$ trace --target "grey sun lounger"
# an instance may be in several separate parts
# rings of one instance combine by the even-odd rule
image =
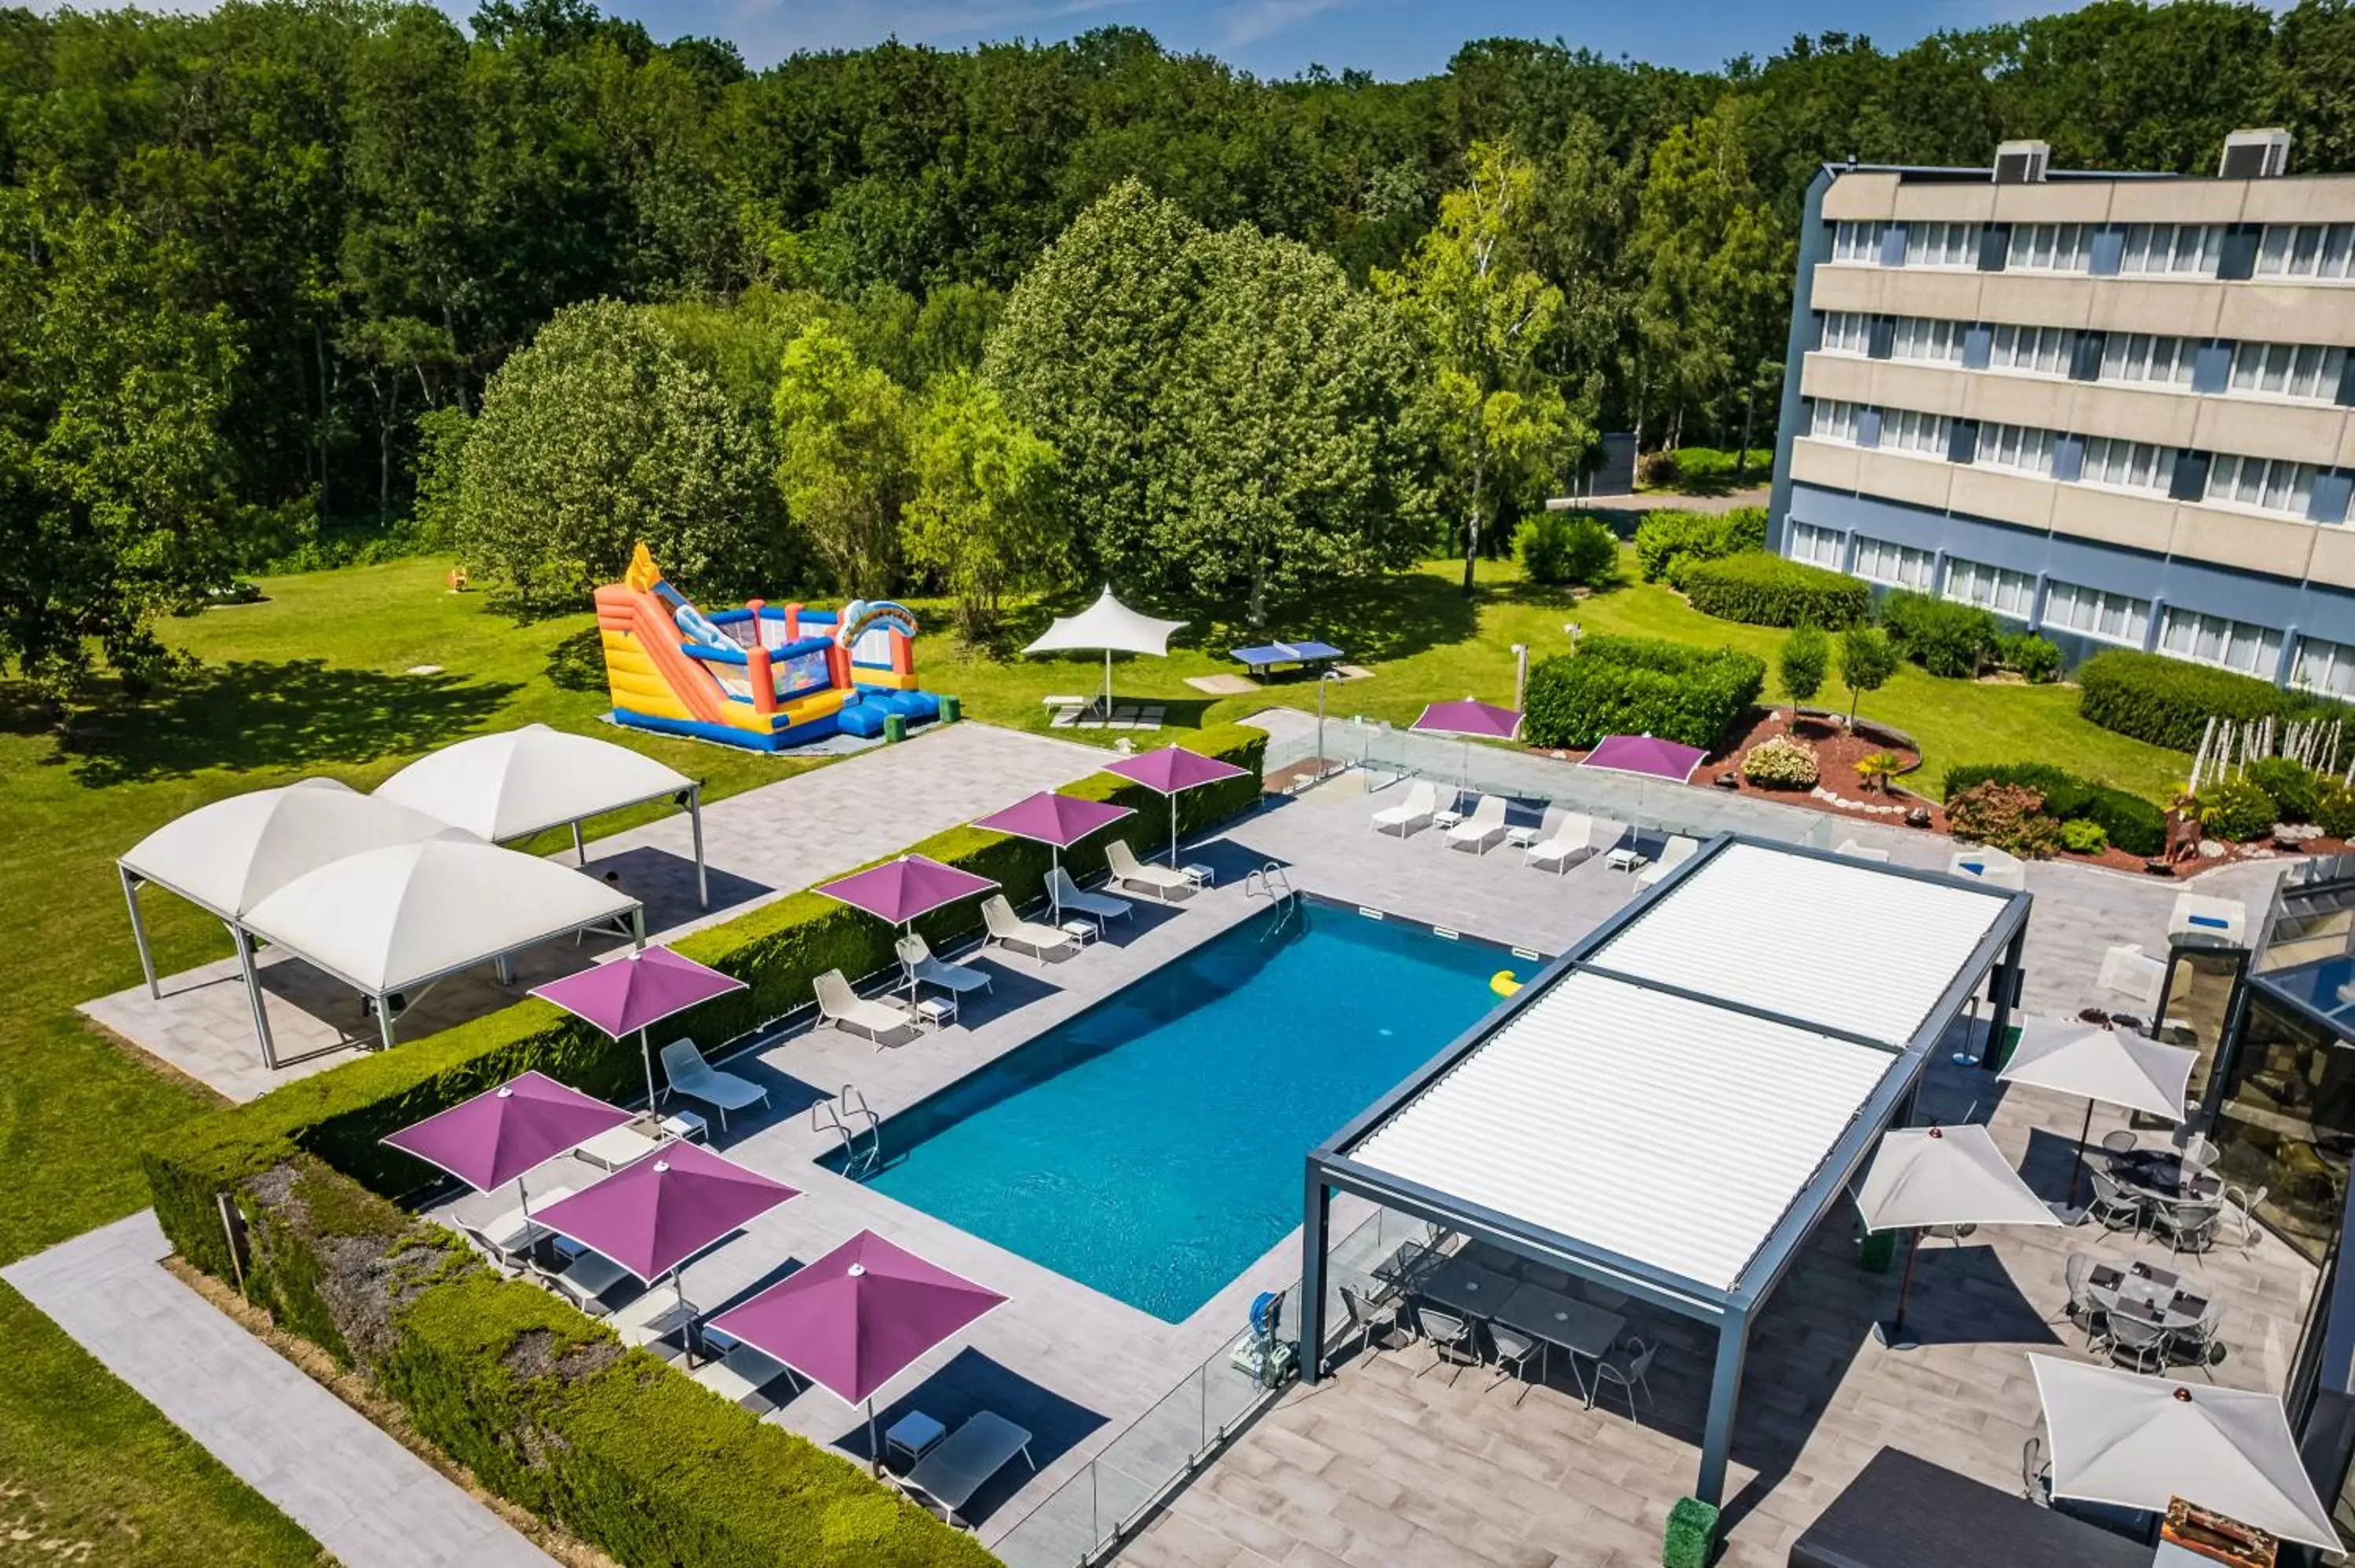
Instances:
[[[903,1489],[942,1508],[952,1524],[964,1524],[959,1513],[988,1480],[1018,1453],[1035,1472],[1036,1465],[1027,1450],[1032,1435],[1001,1416],[986,1410],[977,1412],[927,1454],[900,1480]]]
[[[1062,911],[1075,911],[1096,918],[1100,935],[1106,918],[1126,916],[1133,917],[1133,906],[1125,900],[1106,895],[1090,893],[1079,887],[1067,872],[1059,867],[1050,873],[1049,886],[1053,899]]]

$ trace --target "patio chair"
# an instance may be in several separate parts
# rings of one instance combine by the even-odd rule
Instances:
[[[2115,1155],[2127,1154],[2133,1151],[2138,1143],[2137,1134],[2129,1128],[2117,1128],[2105,1134],[2099,1141],[2101,1147],[2105,1152]]]
[[[1028,1450],[1032,1434],[992,1412],[984,1409],[972,1415],[922,1457],[898,1483],[920,1503],[936,1504],[953,1525],[964,1526],[960,1512],[992,1478],[1018,1454],[1035,1472],[1037,1465]]]
[[[1650,865],[1644,867],[1637,874],[1638,886],[1645,887],[1654,886],[1677,867],[1698,853],[1700,846],[1698,840],[1680,834],[1670,837],[1657,860]]]
[[[756,1414],[763,1414],[776,1404],[762,1391],[782,1381],[798,1390],[799,1379],[792,1370],[749,1345],[738,1343],[688,1374],[696,1383]]]
[[[1517,1409],[1535,1382],[1528,1375],[1530,1363],[1540,1358],[1543,1343],[1533,1337],[1500,1324],[1490,1323],[1489,1337],[1497,1357],[1497,1374],[1488,1386],[1492,1390],[1510,1378],[1521,1383],[1513,1403]]]
[[[1402,1349],[1410,1340],[1396,1344],[1386,1342],[1393,1336],[1402,1336],[1406,1332],[1401,1319],[1401,1303],[1394,1299],[1388,1306],[1378,1306],[1352,1287],[1346,1284],[1338,1287],[1349,1329],[1357,1333],[1360,1350],[1370,1362],[1384,1351]]]
[[[1150,893],[1158,900],[1167,901],[1170,896],[1191,889],[1196,885],[1184,873],[1173,868],[1140,863],[1125,840],[1114,839],[1105,845],[1106,861],[1112,883]]]
[[[1525,864],[1563,872],[1580,854],[1591,851],[1593,830],[1593,819],[1586,813],[1571,813],[1563,817],[1543,842],[1531,842],[1525,850]]]
[[[1134,917],[1134,907],[1127,901],[1107,895],[1092,893],[1082,890],[1063,868],[1057,866],[1051,870],[1048,880],[1050,895],[1057,907],[1068,912],[1074,910],[1096,918],[1100,935],[1105,920],[1114,917]]]
[[[1416,1374],[1418,1378],[1444,1364],[1452,1366],[1450,1383],[1453,1387],[1464,1366],[1479,1364],[1480,1359],[1475,1341],[1475,1326],[1469,1319],[1423,1302],[1415,1308],[1415,1317],[1422,1337],[1430,1343],[1434,1352],[1434,1361]]]
[[[553,1234],[536,1221],[527,1221],[524,1208],[519,1203],[478,1224],[457,1221],[459,1230],[490,1255],[501,1272],[521,1272],[528,1266],[531,1254],[539,1242]],[[544,1207],[572,1194],[572,1187],[559,1184],[536,1195],[534,1200]]]
[[[866,1036],[879,1046],[890,1036],[904,1031],[918,1031],[918,1025],[909,1013],[889,1004],[858,997],[838,968],[817,975],[813,985],[821,1019],[836,1029]]]
[[[1636,1393],[1640,1389],[1646,1403],[1655,1403],[1647,1383],[1647,1372],[1656,1356],[1657,1346],[1631,1335],[1623,1349],[1601,1357],[1595,1364],[1594,1394],[1598,1395],[1605,1383],[1621,1386],[1628,1400],[1631,1422],[1636,1419]],[[1594,1400],[1590,1396],[1590,1408]]]
[[[2107,948],[2098,971],[2096,984],[2102,991],[2127,998],[2147,1011],[2157,1009],[2166,976],[2166,964],[2145,954],[2137,943]]]
[[[2256,1214],[2269,1192],[2269,1187],[2261,1186],[2252,1192],[2237,1186],[2227,1186],[2223,1193],[2228,1213],[2234,1223],[2244,1251],[2254,1246],[2260,1238],[2261,1232]]]
[[[1374,811],[1370,823],[1377,832],[1395,832],[1402,838],[1408,836],[1412,830],[1429,823],[1438,808],[1436,789],[1431,782],[1419,780],[1412,785],[1405,798],[1401,803]]]
[[[895,942],[895,952],[912,988],[928,983],[957,996],[991,990],[993,980],[987,971],[939,959],[932,952],[924,937],[911,931]]]
[[[2154,1216],[2154,1230],[2167,1239],[2172,1255],[2188,1251],[2196,1256],[2209,1250],[2225,1208],[2221,1199],[2165,1204],[2158,1206]]]
[[[2044,1457],[2042,1438],[2032,1436],[2023,1445],[2021,1461],[2022,1497],[2040,1506],[2051,1506],[2050,1467]]]
[[[1445,842],[1450,848],[1470,848],[1476,853],[1485,853],[1488,846],[1506,833],[1507,802],[1502,796],[1486,795],[1481,797],[1468,817],[1447,831]]]
[[[1024,950],[1042,964],[1050,953],[1067,953],[1078,950],[1078,939],[1054,927],[1019,919],[1003,895],[993,895],[984,900],[982,907],[986,931],[984,947],[995,944]]]
[[[2097,1167],[2088,1167],[2093,1193],[2087,1213],[2108,1229],[2130,1228],[2139,1234],[2145,1224],[2145,1207],[2141,1198],[2126,1192],[2106,1170]]]
[[[597,1318],[607,1315],[613,1310],[601,1298],[630,1277],[626,1269],[593,1251],[582,1250],[567,1259],[561,1266],[551,1267],[534,1262],[533,1272],[542,1284],[566,1299],[585,1315]]]
[[[2194,1130],[2179,1130],[2174,1140],[2187,1171],[2204,1172],[2212,1168],[2221,1157],[2221,1149],[2203,1133]]]
[[[2114,1314],[2110,1320],[2109,1357],[2114,1363],[2125,1364],[2138,1372],[2151,1372],[2164,1369],[2175,1335],[2169,1330],[2130,1315]]]
[[[2197,936],[2235,944],[2245,942],[2247,906],[2239,901],[2187,892],[2178,895],[2170,911],[2168,930],[2169,937]]]
[[[740,1075],[709,1067],[691,1038],[682,1038],[666,1044],[659,1054],[667,1082],[663,1097],[675,1093],[709,1104],[719,1111],[723,1133],[727,1130],[727,1115],[731,1110],[741,1110],[756,1104],[767,1109],[770,1102],[767,1088]]]
[[[2187,1362],[2204,1369],[2211,1365],[2225,1348],[2221,1339],[2221,1328],[2227,1310],[2222,1299],[2211,1298],[2200,1319],[2191,1328],[2179,1331],[2174,1336],[2173,1351]]]
[[[2064,1272],[2069,1294],[2063,1316],[2084,1330],[2088,1335],[2089,1346],[2105,1335],[2105,1313],[2091,1290],[2091,1277],[2098,1263],[2091,1254],[2072,1251],[2066,1258]]]

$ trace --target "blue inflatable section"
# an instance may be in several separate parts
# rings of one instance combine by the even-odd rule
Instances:
[[[902,691],[863,687],[855,700],[846,704],[836,716],[840,731],[866,738],[881,735],[890,714],[900,714],[911,728],[939,717],[939,699],[934,694],[919,691]]]

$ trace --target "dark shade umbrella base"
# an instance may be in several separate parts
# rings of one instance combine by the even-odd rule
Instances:
[[[1887,1349],[1901,1351],[1913,1350],[1919,1348],[1919,1340],[1901,1322],[1880,1321],[1875,1323],[1873,1332],[1875,1339]]]

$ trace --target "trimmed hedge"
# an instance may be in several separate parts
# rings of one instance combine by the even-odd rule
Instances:
[[[1716,514],[1666,509],[1650,513],[1638,524],[1634,538],[1641,576],[1646,582],[1672,578],[1674,564],[1680,558],[1698,562],[1765,547],[1767,510],[1750,506]]]
[[[1902,588],[1886,595],[1879,609],[1881,622],[1902,654],[1934,675],[1949,678],[1973,678],[1996,652],[2002,628],[1990,611]]]
[[[2197,749],[2210,717],[2245,721],[2272,716],[2283,721],[2355,715],[2347,705],[2281,688],[2253,677],[2139,651],[2112,650],[2095,655],[2077,669],[2081,717],[2115,732],[2187,753]]]
[[[1613,734],[1646,734],[1708,748],[1758,699],[1765,677],[1763,660],[1731,649],[1708,650],[1657,640],[1596,634],[1582,640],[1575,653],[1547,658],[1531,672],[1525,701],[1525,734],[1535,746],[1584,748]]]
[[[1870,612],[1870,590],[1861,579],[1762,551],[1753,551],[1706,560],[1679,559],[1675,567],[1676,581],[1692,607],[1705,614],[1753,625],[1786,627],[1811,624],[1832,630],[1864,623]]]
[[[1957,765],[1945,773],[1943,785],[1945,800],[1951,801],[1967,789],[1990,781],[2032,789],[2044,796],[2043,814],[2060,821],[2084,820],[2099,824],[2110,842],[2130,853],[2149,858],[2165,853],[2166,816],[2160,807],[2130,793],[2046,764],[2024,763],[2002,765]]]

